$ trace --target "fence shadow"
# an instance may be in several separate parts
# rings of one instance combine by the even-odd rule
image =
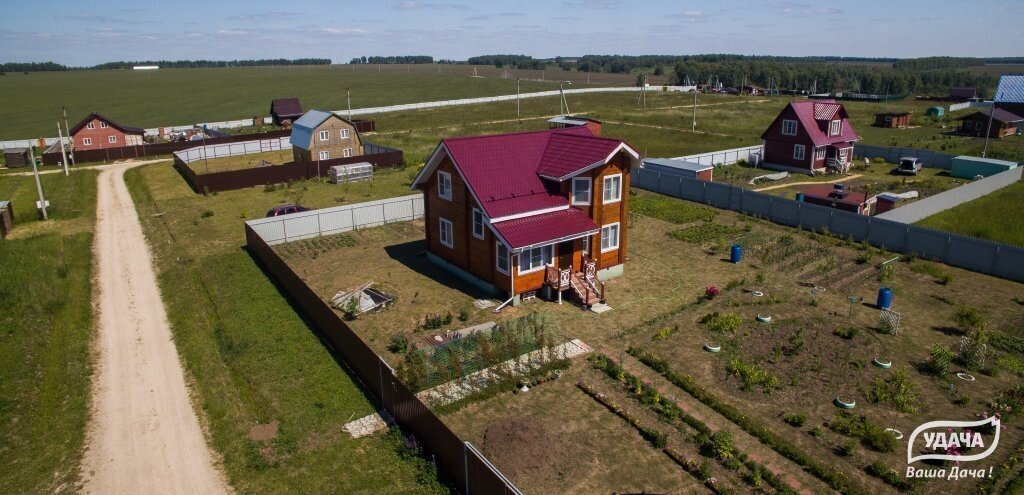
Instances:
[[[430,261],[426,254],[427,243],[425,239],[386,246],[384,250],[390,258],[400,263],[407,268],[443,286],[458,290],[476,299],[484,299],[493,298],[492,294],[462,279],[443,268]]]

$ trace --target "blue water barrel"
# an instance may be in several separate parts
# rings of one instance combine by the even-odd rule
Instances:
[[[881,287],[878,292],[877,301],[877,307],[880,309],[888,309],[891,307],[893,300],[893,293],[891,288],[885,287]]]
[[[804,194],[800,192],[797,192],[795,196],[795,200],[798,202],[804,202]]]
[[[732,263],[739,263],[742,258],[742,246],[739,244],[734,244],[731,248],[731,255],[730,259]]]

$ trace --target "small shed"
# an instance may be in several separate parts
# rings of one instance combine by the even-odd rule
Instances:
[[[666,173],[703,180],[710,182],[713,181],[713,165],[675,159],[657,158],[643,159],[642,167],[653,172]]]
[[[1019,165],[1016,162],[970,156],[958,156],[953,158],[950,174],[954,177],[969,179],[973,179],[980,176],[986,177],[1015,168]]]
[[[10,201],[0,201],[0,239],[6,238],[13,228],[13,210]]]
[[[279,125],[289,125],[304,114],[300,99],[296,97],[292,98],[275,99],[271,101],[270,112],[274,124]]]
[[[328,178],[329,182],[334,183],[357,182],[355,181],[369,180],[373,178],[373,165],[367,162],[356,163],[331,166],[328,170]]]
[[[885,112],[883,113],[876,113],[874,125],[878,127],[891,128],[905,128],[909,127],[910,119],[910,112]]]
[[[956,130],[959,134],[977,137],[984,137],[988,133],[989,137],[1000,138],[1018,133],[1020,129],[1024,124],[1024,118],[1001,108],[987,109],[956,118],[962,122]]]
[[[968,101],[978,96],[976,87],[950,87],[949,92],[949,99],[956,101]]]
[[[925,113],[927,116],[936,117],[942,117],[945,113],[945,109],[940,106],[935,106],[927,109]]]
[[[8,148],[4,150],[4,158],[7,167],[11,168],[26,167],[30,162],[29,148]]]

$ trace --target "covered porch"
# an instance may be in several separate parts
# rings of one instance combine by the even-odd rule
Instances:
[[[825,168],[844,173],[848,172],[852,161],[853,153],[853,142],[844,142],[840,143],[836,143],[825,146]]]

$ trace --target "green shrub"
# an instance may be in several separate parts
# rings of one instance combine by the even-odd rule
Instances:
[[[955,356],[951,350],[937,343],[933,348],[930,354],[930,358],[925,367],[927,371],[936,376],[946,376],[949,371],[949,365]]]
[[[877,278],[878,282],[888,282],[894,280],[896,276],[897,272],[897,267],[893,262],[888,264],[884,265],[880,268]]]
[[[866,473],[879,478],[886,483],[902,491],[908,491],[914,487],[915,483],[910,479],[905,479],[901,477],[897,471],[889,467],[883,462],[879,460],[874,462],[865,468]]]
[[[462,307],[459,311],[458,316],[458,320],[462,322],[467,322],[470,316],[469,311],[466,307]]]
[[[898,442],[892,434],[874,424],[865,416],[857,416],[848,412],[842,411],[837,413],[835,418],[829,425],[830,429],[840,434],[860,440],[862,444],[873,451],[882,452],[891,452],[898,446]]]
[[[638,194],[631,197],[629,203],[630,212],[660,219],[671,223],[682,224],[700,220],[709,222],[713,219],[717,212],[712,208],[691,203],[655,194]]]
[[[856,452],[857,443],[853,440],[849,440],[840,444],[835,447],[835,452],[839,455],[844,457],[848,457],[852,455]]]
[[[734,441],[729,433],[725,431],[718,431],[711,436],[710,441],[710,451],[718,459],[725,461],[733,458],[736,454]]]
[[[201,213],[200,217],[205,219],[214,216],[214,212],[210,210],[205,210]]]
[[[852,340],[860,332],[858,327],[851,326],[833,330],[832,334],[847,340]]]
[[[966,306],[959,306],[955,312],[952,318],[955,325],[966,334],[973,330],[976,330],[984,327],[985,323],[983,318],[978,310],[974,308]]]
[[[784,421],[788,424],[795,427],[801,427],[805,425],[807,420],[807,416],[803,413],[793,413],[785,416]]]
[[[717,333],[735,333],[739,328],[742,323],[742,319],[739,315],[732,313],[721,313],[716,312],[705,315],[698,322],[710,331]]]
[[[764,393],[769,394],[780,385],[777,377],[769,372],[765,371],[753,364],[746,363],[741,358],[733,358],[726,366],[726,370],[730,376],[736,376],[740,378],[742,390],[749,390],[755,387],[761,388]]]
[[[741,229],[730,226],[713,223],[705,223],[684,229],[669,231],[668,235],[676,239],[699,245],[715,244],[719,244],[727,242],[732,238],[741,233]]]
[[[391,339],[388,346],[388,350],[393,353],[398,354],[405,354],[408,350],[408,340],[406,336],[402,334],[395,334]]]
[[[918,395],[915,391],[916,385],[908,379],[906,368],[902,366],[895,370],[888,379],[876,378],[868,395],[869,400],[876,403],[887,403],[891,405],[898,411],[904,413],[917,413]]]
[[[655,340],[664,340],[666,339],[678,330],[678,325],[671,327],[664,327],[657,332],[653,338]]]

